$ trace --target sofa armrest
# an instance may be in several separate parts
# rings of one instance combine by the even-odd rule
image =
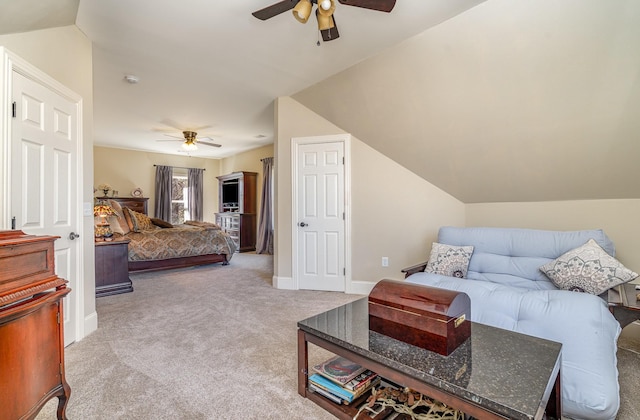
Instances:
[[[405,274],[405,278],[406,278],[415,273],[424,271],[428,263],[426,261],[406,268],[404,268],[400,271]]]
[[[625,283],[608,290],[608,305],[610,311],[618,321],[623,329],[629,323],[640,320],[640,302],[638,298],[638,291],[635,290],[635,284],[629,283]]]

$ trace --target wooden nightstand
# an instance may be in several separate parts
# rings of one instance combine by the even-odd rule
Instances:
[[[99,297],[129,292],[133,292],[133,286],[128,274],[128,249],[129,239],[123,238],[118,240],[99,242],[95,242],[95,275],[96,297]]]

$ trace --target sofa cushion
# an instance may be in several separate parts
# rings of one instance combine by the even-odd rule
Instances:
[[[427,266],[426,265],[425,272],[440,274],[460,278],[465,278],[467,274],[469,264],[473,251],[473,246],[454,246],[433,242]]]
[[[550,262],[567,252],[582,245],[590,239],[594,239],[608,254],[615,256],[615,249],[613,243],[602,230],[563,231],[551,231],[528,229],[476,227],[465,228],[454,227],[441,227],[437,242],[457,246],[473,246],[474,250],[468,269],[467,278],[473,280],[482,280],[531,290],[553,290],[558,289],[551,280],[540,271],[539,267]]]
[[[590,239],[587,243],[562,255],[556,259],[540,267],[540,270],[546,274],[559,289],[582,292],[598,295],[615,286],[635,279],[639,274],[628,269],[617,260],[605,252],[594,240]]]
[[[416,273],[407,278],[407,282],[442,288],[466,293],[471,299],[471,321],[563,343],[561,373],[563,416],[579,419],[615,419],[620,404],[616,350],[616,343],[621,330],[620,326],[608,309],[606,302],[594,295],[560,290],[525,290],[488,282],[460,279],[428,273]]]

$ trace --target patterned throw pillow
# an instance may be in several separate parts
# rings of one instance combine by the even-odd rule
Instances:
[[[454,246],[433,242],[431,251],[427,266],[426,265],[425,272],[460,278],[466,278],[469,264],[474,248],[473,246]]]
[[[150,218],[151,222],[156,226],[158,226],[162,228],[172,228],[175,226],[170,223],[158,218]]]
[[[554,260],[540,267],[541,271],[560,289],[582,292],[598,295],[615,286],[635,279],[638,274],[626,268],[618,261],[605,252],[594,240],[590,239],[587,243],[566,253]]]
[[[124,207],[125,214],[128,214],[130,223],[131,230],[134,232],[140,232],[146,230],[150,230],[155,228],[154,225],[149,217],[141,213],[134,211],[127,207]]]

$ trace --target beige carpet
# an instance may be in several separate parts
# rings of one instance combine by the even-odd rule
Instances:
[[[282,291],[271,287],[272,257],[252,254],[237,254],[228,266],[214,266],[132,275],[135,292],[97,299],[99,326],[97,331],[66,349],[66,373],[72,392],[67,413],[72,420],[108,419],[332,419],[331,415],[297,394],[296,360],[296,321],[361,297],[339,293],[307,291]],[[640,381],[639,341],[624,338],[624,342],[630,350],[619,350],[622,407],[618,419],[640,419],[640,405],[634,395]],[[54,419],[57,399],[46,404],[37,420]],[[312,361],[324,359],[328,355],[312,345]]]

